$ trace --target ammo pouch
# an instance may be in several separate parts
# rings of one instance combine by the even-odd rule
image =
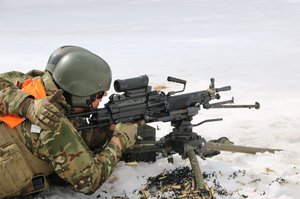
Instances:
[[[37,192],[43,190],[47,187],[45,178],[43,175],[34,177],[32,172],[23,156],[23,154],[20,149],[15,143],[8,144],[10,145],[0,147],[0,199],[8,196],[19,195],[24,195],[27,193],[32,193]]]

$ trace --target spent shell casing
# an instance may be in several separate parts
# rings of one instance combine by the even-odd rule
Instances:
[[[187,194],[183,194],[179,196],[177,197],[179,198],[184,198],[188,196]]]
[[[195,190],[195,183],[193,178],[191,181],[191,190]]]
[[[212,186],[210,189],[210,191],[212,194],[213,197],[215,194],[215,190]]]
[[[181,186],[179,185],[172,185],[171,188],[174,189],[181,189]]]
[[[139,163],[135,161],[133,162],[127,162],[126,165],[131,166],[137,166],[138,164]]]
[[[145,191],[144,194],[146,198],[149,198],[150,195],[149,191]]]
[[[191,191],[191,183],[189,183],[191,182],[187,183],[187,185],[185,185],[185,191]]]
[[[209,191],[210,190],[208,185],[205,183],[204,186],[205,189]]]
[[[163,176],[157,179],[161,180],[167,178],[167,176]]]

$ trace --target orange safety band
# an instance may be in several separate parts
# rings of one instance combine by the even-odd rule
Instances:
[[[1,115],[0,120],[6,123],[6,125],[10,127],[10,128],[14,128],[15,127],[19,124],[22,123],[25,119],[26,118],[22,118],[17,116],[8,115],[6,116],[2,116]]]
[[[26,79],[22,85],[22,91],[27,94],[34,96],[35,99],[40,99],[44,97],[46,97],[46,92],[43,84],[41,79],[31,80],[33,79]],[[2,116],[1,115],[0,120],[6,123],[10,128],[14,128],[15,127],[19,124],[23,122],[26,119],[16,116],[9,115],[7,116]]]
[[[31,80],[33,79],[27,79],[22,85],[22,89],[24,93],[34,96],[35,99],[40,99],[46,96],[46,92],[41,79]]]

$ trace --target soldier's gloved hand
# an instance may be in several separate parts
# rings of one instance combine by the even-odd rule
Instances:
[[[60,117],[62,117],[62,113],[50,102],[48,98],[36,99],[31,98],[27,98],[21,103],[19,111],[21,115],[26,117],[27,118],[33,123],[45,130],[53,130],[58,127],[58,126],[60,122]]]
[[[135,143],[137,137],[137,133],[139,124],[144,124],[142,123],[118,123],[115,127],[114,132],[114,136],[115,136],[120,139],[119,140],[121,144],[121,150],[123,151],[127,149],[128,148],[132,147]],[[114,140],[114,138],[111,139]],[[116,140],[115,142],[117,142]]]

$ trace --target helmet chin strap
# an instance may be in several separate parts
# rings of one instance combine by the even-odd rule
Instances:
[[[82,96],[69,95],[68,98],[69,96],[68,102],[69,100],[68,104],[70,104],[71,108],[72,111],[75,108],[81,108],[86,110],[90,109],[90,104],[91,104],[93,100],[92,97],[88,96],[86,96],[80,97]]]

